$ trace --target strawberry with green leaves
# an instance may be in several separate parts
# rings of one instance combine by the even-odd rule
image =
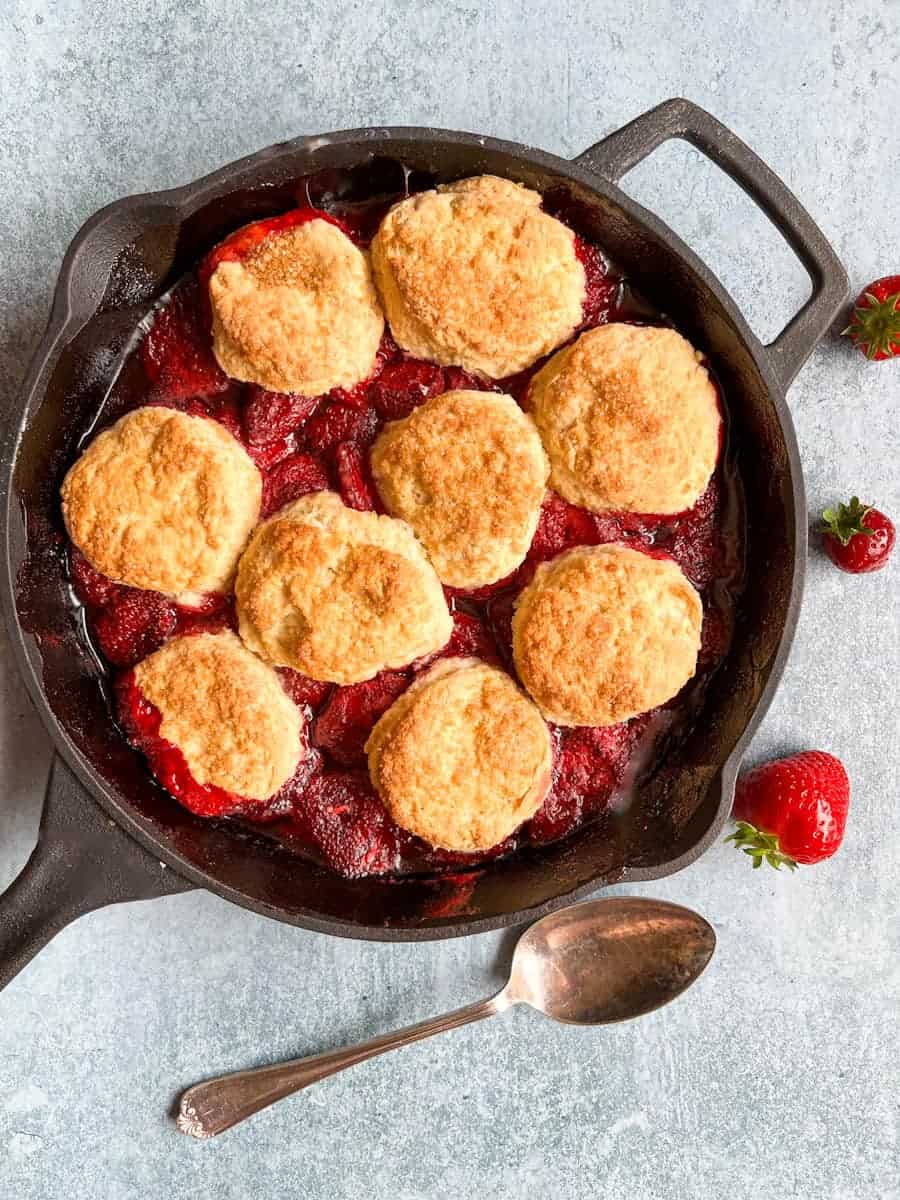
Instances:
[[[736,831],[727,838],[752,859],[754,869],[765,863],[779,870],[783,865],[793,871],[798,864],[813,864],[828,858],[836,852],[842,842],[849,806],[850,792],[848,776],[840,760],[824,751],[808,751],[763,764],[738,780],[732,814],[737,822]]]
[[[880,361],[900,357],[900,275],[889,275],[876,280],[863,289],[854,304],[850,323],[842,332],[872,361]]]
[[[895,542],[895,529],[892,521],[877,509],[860,503],[858,497],[853,497],[848,504],[841,503],[837,507],[824,510],[821,529],[824,550],[840,570],[855,574],[872,572],[881,569],[889,558]]]

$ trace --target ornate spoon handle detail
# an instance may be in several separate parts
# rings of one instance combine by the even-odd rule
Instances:
[[[423,1039],[491,1016],[509,1007],[513,1002],[503,991],[496,996],[356,1045],[274,1065],[230,1074],[195,1085],[186,1091],[181,1098],[177,1126],[181,1132],[199,1139],[207,1139],[215,1136],[279,1100],[316,1082],[363,1061]]]

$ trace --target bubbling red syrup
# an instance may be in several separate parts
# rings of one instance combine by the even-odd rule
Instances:
[[[672,557],[702,593],[705,613],[697,681],[685,690],[696,695],[727,650],[731,635],[733,594],[740,576],[736,479],[722,460],[708,488],[692,509],[673,517],[628,513],[592,514],[548,492],[526,561],[507,578],[477,590],[445,589],[454,619],[454,633],[445,649],[400,671],[386,671],[363,683],[340,688],[279,668],[283,688],[306,713],[309,743],[296,773],[268,802],[251,800],[193,780],[182,752],[159,735],[161,715],[139,692],[132,667],[172,636],[237,628],[232,597],[209,596],[190,609],[165,596],[119,585],[98,574],[74,548],[70,557],[71,581],[98,649],[114,671],[118,718],[129,741],[145,755],[156,778],[177,801],[198,816],[236,819],[348,876],[439,871],[449,879],[474,877],[454,874],[530,845],[541,845],[563,838],[585,821],[603,819],[641,744],[651,735],[660,714],[648,714],[609,728],[551,728],[554,751],[553,783],[540,811],[514,835],[485,853],[463,854],[431,847],[395,825],[377,796],[365,771],[364,743],[378,718],[435,659],[451,655],[475,656],[512,672],[510,623],[516,598],[541,563],[574,546],[621,542],[652,555]],[[263,476],[263,517],[307,493],[330,487],[352,508],[383,511],[369,468],[368,449],[385,422],[404,417],[431,397],[456,388],[507,391],[522,403],[538,365],[508,380],[494,381],[408,356],[385,332],[371,378],[355,388],[313,397],[277,394],[227,379],[212,355],[207,281],[219,262],[239,260],[271,236],[315,218],[328,219],[365,247],[387,205],[381,200],[343,212],[302,208],[241,228],[217,246],[159,310],[137,353],[147,384],[141,402],[161,404],[221,421],[251,454]],[[575,246],[588,280],[582,330],[614,320],[660,321],[608,265],[600,249],[579,236]],[[681,696],[663,707],[671,714],[692,703]]]

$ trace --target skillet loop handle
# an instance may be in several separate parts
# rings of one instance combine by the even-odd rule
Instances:
[[[643,114],[585,151],[574,160],[577,164],[615,183],[663,143],[673,138],[684,139],[710,159],[750,196],[787,240],[805,268],[812,282],[812,294],[804,306],[766,349],[773,368],[783,388],[788,387],[818,341],[825,335],[849,295],[849,281],[842,265],[819,228],[789,189],[743,141],[705,110],[684,99],[672,99]]]
[[[111,903],[162,896],[188,890],[192,885],[154,859],[106,816],[60,759],[55,758],[51,767],[37,845],[22,873],[0,897],[0,991],[64,927],[80,916]]]

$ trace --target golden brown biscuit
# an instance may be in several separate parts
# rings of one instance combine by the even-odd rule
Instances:
[[[292,776],[305,751],[301,713],[282,688],[276,673],[245,648],[232,632],[176,637],[135,667],[136,684],[145,698],[158,708],[162,716],[160,735],[180,749],[194,778],[200,785],[213,785],[250,799],[267,800]]]
[[[605,726],[619,723],[670,700],[694,674],[700,642],[702,607],[699,595],[674,561],[656,558],[618,544],[576,548],[539,567],[532,581],[518,599],[512,625],[514,662],[522,682],[548,720],[561,725]]]
[[[410,523],[444,583],[459,588],[473,588],[493,583],[513,571],[524,559],[536,529],[550,467],[533,423],[509,396],[475,391],[455,391],[433,397],[404,420],[388,423],[373,448],[371,462],[376,483],[390,513]]]
[[[527,188],[493,176],[479,176],[413,196],[394,206],[384,219],[372,243],[372,266],[394,339],[409,352],[444,365],[456,364],[498,379],[522,370],[569,338],[581,321],[586,289],[585,271],[576,255],[574,234],[568,227],[541,210],[541,196]]]
[[[446,645],[454,628],[439,579],[409,527],[393,518],[347,508],[333,492],[320,492],[300,498],[258,528],[241,560],[235,587],[241,635],[249,648],[276,665],[290,666],[317,680],[347,684],[369,679],[385,668],[399,668]]]
[[[213,317],[213,350],[222,369],[233,378],[253,382],[273,391],[317,395],[338,387],[351,388],[372,375],[384,324],[366,257],[338,227],[324,220],[316,219],[266,238],[245,259],[221,262],[208,281]]]
[[[396,822],[436,847],[465,852],[488,849],[502,841],[538,810],[550,786],[552,753],[549,730],[537,710],[506,673],[469,657],[441,661],[407,689],[378,721],[366,744],[371,781]]]
[[[190,600],[198,594],[228,589],[239,557],[259,516],[262,486],[259,471],[236,439],[219,422],[161,407],[144,407],[131,412],[96,437],[66,475],[61,490],[63,515],[71,539],[97,570],[117,582]]]
[[[671,515],[690,507],[704,491],[715,467],[719,451],[721,420],[714,386],[691,345],[673,329],[612,324],[584,332],[573,345],[560,351],[533,377],[527,399],[551,463],[551,487],[571,502],[594,511],[619,510]]]

